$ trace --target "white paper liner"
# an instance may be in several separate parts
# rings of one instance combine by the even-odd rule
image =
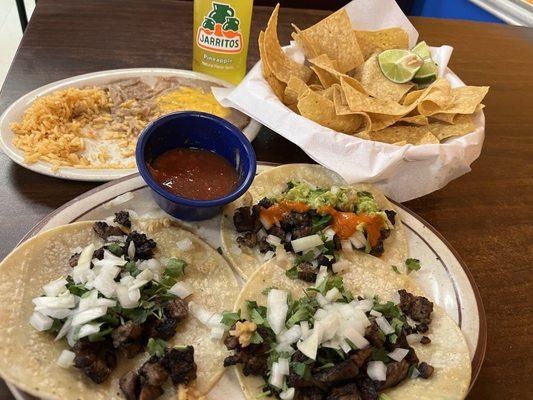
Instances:
[[[262,75],[259,61],[235,89],[213,88],[213,92],[222,105],[236,108],[299,146],[315,161],[337,172],[349,183],[368,182],[375,184],[389,197],[397,201],[407,201],[430,193],[443,187],[452,180],[470,171],[470,164],[479,157],[484,139],[485,118],[482,111],[474,116],[475,130],[467,135],[451,138],[440,144],[433,144],[396,146],[384,143],[366,140],[333,131],[293,112],[277,98]],[[354,0],[346,6],[353,26],[365,30],[374,30],[397,26],[407,31],[411,46],[417,43],[418,33],[393,0]],[[447,67],[453,48],[449,46],[431,47],[433,58],[439,66],[439,74],[450,81],[453,88],[465,84]],[[303,63],[302,52],[294,42],[284,49],[292,59]]]

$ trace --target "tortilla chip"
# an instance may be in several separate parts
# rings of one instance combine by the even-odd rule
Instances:
[[[310,66],[311,70],[315,73],[323,87],[327,88],[334,84],[338,83],[338,81],[335,77],[335,76],[331,74],[327,71],[322,69],[322,68],[315,66]]]
[[[283,98],[283,102],[288,105],[291,104],[296,104],[298,100],[298,97],[308,89],[308,87],[306,83],[297,77],[293,76],[289,80],[285,89]]]
[[[394,101],[374,98],[366,95],[358,91],[350,85],[348,81],[343,77],[341,77],[341,85],[346,97],[349,108],[353,111],[359,111],[396,116],[402,116],[408,113],[412,109],[408,106],[404,106]]]
[[[291,36],[298,44],[304,51],[307,58],[312,57],[318,54],[318,53],[314,46],[312,42],[310,42],[307,36],[301,34],[302,31],[295,24],[291,24],[291,25],[295,31],[291,33]]]
[[[287,83],[291,76],[295,76],[306,82],[309,78],[311,74],[311,70],[304,65],[297,63],[288,57],[281,48],[277,34],[277,26],[279,7],[279,3],[275,8],[270,18],[264,33],[264,56],[273,74],[281,81]]]
[[[355,71],[362,85],[369,94],[376,98],[385,99],[396,101],[400,101],[408,91],[412,89],[415,85],[412,83],[407,83],[401,84],[395,83],[386,78],[382,72],[378,62],[377,54],[374,54],[362,65]]]
[[[461,136],[469,133],[475,130],[475,126],[471,115],[465,114],[467,115],[458,114],[455,119],[455,123],[453,124],[442,123],[436,122],[427,126],[430,127],[432,133],[441,141],[447,138],[455,136]]]
[[[346,10],[340,9],[309,28],[298,32],[293,36],[298,43],[302,45],[306,54],[307,58],[314,58],[322,54],[326,54],[332,59],[337,60],[339,67],[339,72],[343,73],[351,70],[362,64],[364,60]]]
[[[431,118],[451,124],[455,124],[457,121],[463,114],[449,113],[438,113],[431,115]],[[482,110],[485,106],[482,104],[478,104],[474,112],[474,114]]]
[[[374,53],[389,49],[408,49],[409,45],[409,40],[407,32],[398,27],[389,28],[375,31],[365,31],[355,30],[355,33],[364,58],[366,59]]]
[[[432,131],[429,131],[428,126],[392,126],[378,131],[374,131],[369,134],[370,138],[373,140],[391,144],[395,144],[399,142],[413,144],[431,144],[429,143],[437,144],[439,143],[439,139],[433,135]]]
[[[275,94],[279,99],[283,99],[283,96],[285,88],[285,84],[275,77],[271,70],[269,65],[265,56],[264,39],[264,33],[262,30],[259,35],[259,39],[258,41],[260,54],[260,58],[262,63],[262,69],[263,75],[265,79],[269,84],[271,88]]]
[[[371,131],[377,131],[383,129],[392,125],[398,121],[398,117],[384,114],[368,113],[369,117],[371,121],[371,125],[369,129]]]
[[[338,115],[335,113],[335,109],[333,101],[329,100],[310,89],[298,99],[297,107],[301,115],[319,124],[340,132],[351,134],[356,132],[360,124],[360,118],[352,115]]]
[[[316,91],[316,93],[331,101],[333,101],[334,97],[334,86],[333,88],[332,86],[325,89],[318,91]]]
[[[477,109],[478,106],[481,102],[488,92],[489,88],[488,86],[483,86],[479,87],[475,86],[465,86],[452,89],[451,90],[452,99],[451,104],[448,108],[442,110],[441,113],[473,114]]]
[[[403,122],[415,125],[428,125],[429,121],[427,117],[422,115],[415,115],[411,116],[407,116],[399,119],[400,122]]]

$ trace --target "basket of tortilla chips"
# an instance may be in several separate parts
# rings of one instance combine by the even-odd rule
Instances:
[[[294,25],[293,42],[282,49],[277,35],[279,6],[274,9],[267,26],[259,35],[260,60],[236,89],[230,90],[216,90],[215,94],[222,103],[239,109],[301,147],[313,159],[338,173],[349,182],[373,182],[394,200],[404,201],[430,193],[470,170],[470,164],[479,156],[484,138],[483,100],[489,89],[485,86],[466,86],[447,66],[452,50],[449,46],[431,47],[423,41],[418,42],[418,34],[393,0],[380,0],[370,3],[357,0],[304,30]]]

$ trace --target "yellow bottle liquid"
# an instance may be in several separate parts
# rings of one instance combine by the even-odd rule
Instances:
[[[253,0],[224,0],[218,1],[194,0],[193,51],[193,70],[221,78],[235,84],[239,83],[246,73],[246,64],[253,5]]]

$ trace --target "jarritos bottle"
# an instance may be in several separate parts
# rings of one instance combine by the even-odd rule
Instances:
[[[212,75],[236,84],[240,82],[246,73],[246,63],[249,40],[249,35],[253,5],[253,0],[236,0],[216,2],[205,0],[194,0],[193,57],[193,70]]]

